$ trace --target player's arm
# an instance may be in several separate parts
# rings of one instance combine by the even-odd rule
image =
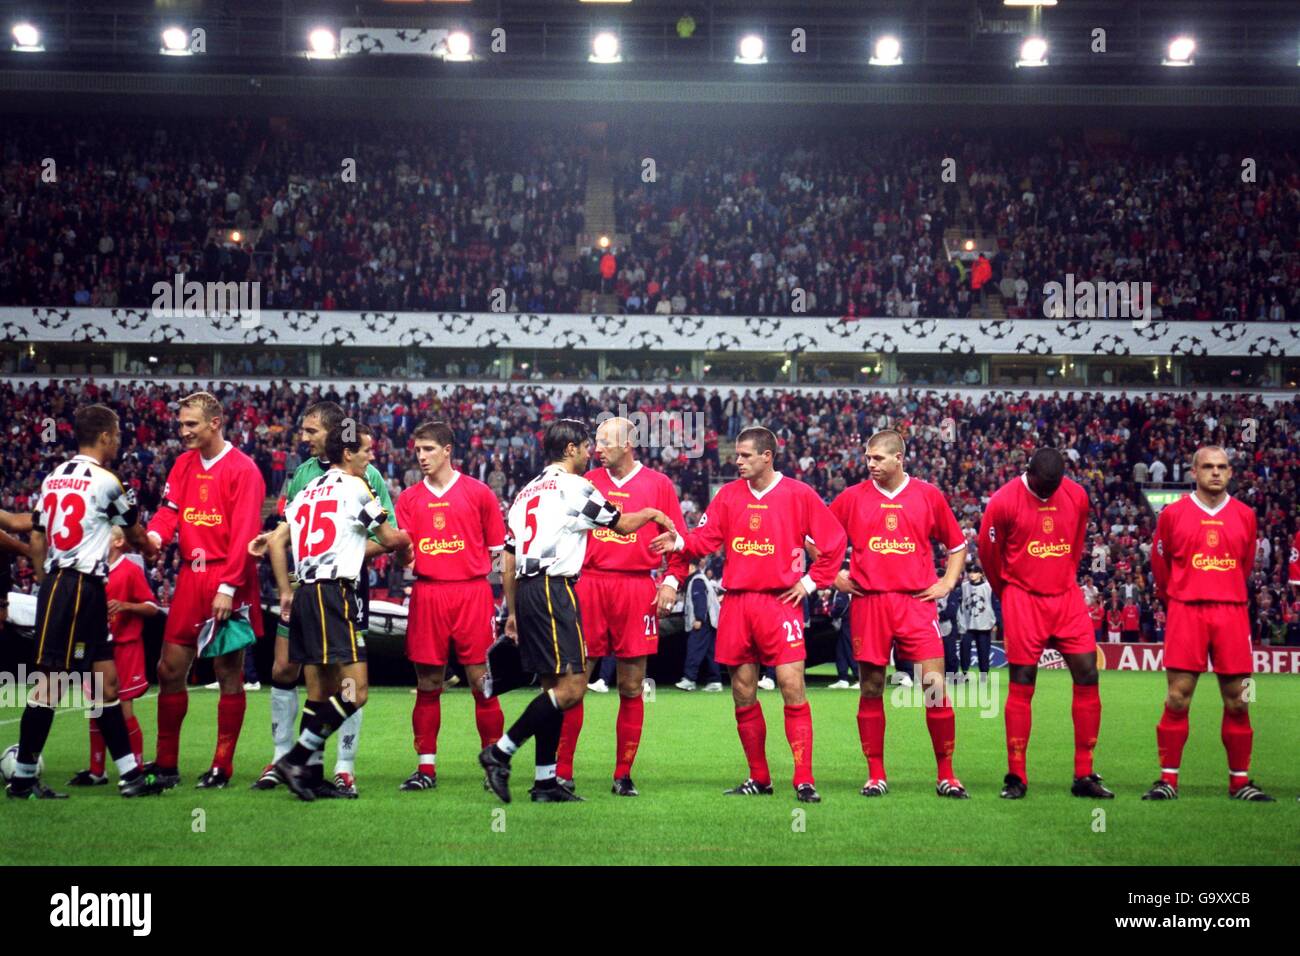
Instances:
[[[781,596],[780,601],[793,605],[814,593],[817,589],[830,586],[835,580],[842,565],[847,543],[847,535],[839,520],[811,489],[807,494],[808,502],[806,506],[806,536],[811,539],[812,550],[815,556],[813,564],[804,575]],[[802,560],[802,548],[796,557]]]
[[[149,533],[137,522],[123,529],[128,544],[148,561],[155,559],[159,553],[159,548]]]
[[[396,512],[388,487],[382,476],[373,465],[368,465],[366,476],[367,485],[386,512],[393,519],[389,523],[391,527],[400,530],[401,522]],[[377,532],[372,529],[365,553],[367,559],[386,553],[391,549],[383,547],[379,540]]]
[[[933,520],[931,537],[948,548],[944,576],[915,597],[924,601],[936,601],[948,595],[959,583],[966,560],[966,545],[965,538],[946,499],[941,492],[934,490],[931,505]]]
[[[397,552],[399,561],[404,565],[410,562],[411,556],[411,542],[407,533],[397,528],[386,518],[373,530],[384,552]]]
[[[657,553],[663,554],[678,550],[686,558],[698,558],[713,553],[723,544],[726,521],[725,504],[719,500],[720,495],[714,497],[696,529],[683,535],[675,531],[661,533],[654,541],[651,548]]]
[[[280,613],[281,620],[288,621],[290,608],[293,600],[293,593],[289,575],[288,559],[289,529],[287,524],[282,523],[269,535],[268,554],[279,597]]]
[[[213,601],[214,616],[219,623],[229,617],[233,604],[233,598],[254,570],[254,559],[248,552],[248,544],[259,535],[262,503],[265,498],[265,484],[260,471],[251,466],[235,490],[235,496],[230,508],[230,531],[228,553],[223,566],[217,593]]]
[[[1163,603],[1167,601],[1166,591],[1170,575],[1170,561],[1172,557],[1172,545],[1168,517],[1169,512],[1167,507],[1158,514],[1155,536],[1150,554],[1151,568],[1156,587],[1156,597]]]
[[[853,495],[846,491],[841,493],[831,502],[829,509],[846,533],[846,554],[852,552],[852,542],[848,540],[848,532],[853,505]],[[863,596],[865,593],[853,578],[851,568],[846,568],[839,571],[833,582],[834,589],[841,594],[852,596]]]
[[[507,611],[507,618],[505,624],[505,634],[517,643],[518,639],[516,612],[516,557],[513,542],[508,539],[506,546],[502,553],[502,585]]]
[[[1242,573],[1243,579],[1249,586],[1249,581],[1256,560],[1257,518],[1255,510],[1252,506],[1248,511],[1248,534],[1245,558],[1242,564]]]
[[[655,523],[666,533],[670,532],[675,534],[676,530],[671,520],[660,510],[656,508],[646,508],[635,512],[627,513],[615,512],[618,516],[610,527],[619,534],[631,535],[647,524]]]
[[[30,559],[32,566],[35,580],[38,584],[43,582],[45,574],[45,562],[47,554],[47,543],[44,531],[34,527],[29,539]]]
[[[122,528],[126,542],[147,560],[152,560],[158,555],[160,548],[139,522],[139,510],[134,490],[128,490],[116,481],[108,494],[108,503],[107,507],[110,523]]]
[[[1005,530],[1001,522],[1001,500],[994,498],[982,516],[977,539],[977,545],[980,563],[992,590],[1000,597],[1004,586],[1002,549],[1006,541]],[[1083,523],[1086,530],[1086,512]],[[1081,545],[1078,553],[1082,554]]]
[[[480,524],[483,531],[483,542],[491,558],[493,570],[498,570],[502,567],[501,558],[506,546],[507,531],[496,495],[488,488],[480,486],[479,502],[480,516]]]
[[[131,600],[122,601],[112,600],[108,601],[108,613],[111,618],[119,613],[130,613],[146,618],[155,616],[162,612],[154,601],[154,596],[138,566],[132,565],[133,570],[131,574],[128,595]]]
[[[147,528],[148,535],[155,540],[156,545],[160,549],[171,541],[175,535],[179,524],[179,506],[172,497],[173,491],[179,487],[179,477],[177,465],[174,464],[165,483],[162,503],[149,522]]]
[[[675,551],[667,555],[667,570],[659,586],[656,597],[656,608],[660,616],[668,614],[676,602],[677,594],[682,582],[686,580],[689,572],[688,561],[684,555]],[[678,496],[670,481],[664,481],[659,483],[661,488],[659,507],[668,517],[673,524],[675,532],[680,535],[685,532],[686,527]]]
[[[16,514],[0,509],[0,531],[6,532],[10,534],[28,534],[32,531],[33,523],[31,513]]]
[[[12,553],[22,555],[30,558],[30,547],[28,543],[3,532],[0,532],[0,553]],[[30,524],[27,533],[30,533]],[[27,516],[30,523],[30,515]]]

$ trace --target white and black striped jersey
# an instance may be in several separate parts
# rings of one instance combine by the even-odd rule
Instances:
[[[107,577],[107,562],[112,525],[127,527],[138,523],[138,509],[134,492],[125,488],[114,473],[89,456],[79,454],[53,470],[43,481],[33,515],[33,529],[44,534],[48,549],[43,569],[48,573],[55,569],[72,569],[99,577]]]
[[[589,530],[616,525],[621,514],[586,478],[572,473],[558,465],[550,465],[517,494],[509,511],[507,522],[506,546],[516,557],[516,578],[529,577],[545,572],[548,576],[576,576],[583,566]]]
[[[291,543],[298,579],[305,583],[332,579],[355,581],[361,573],[369,531],[387,520],[388,514],[364,481],[335,467],[306,485],[284,510],[290,527]]]

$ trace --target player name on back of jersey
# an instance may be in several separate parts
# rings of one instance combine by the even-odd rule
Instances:
[[[74,477],[56,477],[52,476],[45,479],[45,491],[73,490],[78,491],[87,491],[90,487],[90,480],[86,478]]]

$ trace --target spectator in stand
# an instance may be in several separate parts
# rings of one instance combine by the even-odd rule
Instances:
[[[990,668],[991,640],[996,623],[993,591],[979,566],[968,567],[966,578],[961,585],[959,601],[959,626],[961,633],[959,656],[961,679],[965,679],[970,664],[972,643],[976,652],[981,682],[987,681]]]
[[[1123,605],[1121,618],[1122,626],[1122,641],[1126,643],[1137,643],[1140,639],[1140,613],[1136,594],[1128,597]]]

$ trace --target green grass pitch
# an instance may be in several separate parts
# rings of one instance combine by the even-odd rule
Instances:
[[[183,786],[155,799],[122,801],[111,786],[77,791],[65,802],[0,801],[0,861],[25,865],[290,864],[832,864],[1295,865],[1300,859],[1300,681],[1287,675],[1260,675],[1252,711],[1256,742],[1251,775],[1280,802],[1254,805],[1228,801],[1217,683],[1208,676],[1197,692],[1177,803],[1142,803],[1139,796],[1157,776],[1154,726],[1162,705],[1163,673],[1103,673],[1103,717],[1096,767],[1118,798],[1098,803],[1070,797],[1072,735],[1068,674],[1046,670],[1039,679],[1029,757],[1030,793],[1019,803],[997,799],[1005,764],[1003,719],[958,707],[956,769],[973,796],[968,802],[935,797],[933,760],[921,710],[887,705],[886,757],[892,793],[872,801],[857,794],[866,774],[855,722],[857,693],[815,686],[809,691],[815,726],[815,772],[824,803],[810,807],[794,802],[779,693],[761,692],[777,796],[733,799],[720,793],[746,776],[729,695],[661,689],[646,707],[646,728],[634,775],[643,796],[625,800],[610,795],[617,695],[589,695],[575,773],[586,804],[532,805],[526,797],[532,774],[531,744],[515,759],[514,802],[505,808],[481,787],[471,696],[462,688],[444,694],[437,790],[400,794],[396,787],[414,767],[410,730],[411,696],[406,689],[374,689],[366,709],[358,762],[359,800],[300,803],[285,790],[252,793],[247,787],[269,756],[269,692],[252,693],[231,789],[209,793],[192,789],[212,752],[217,694],[195,690],[182,737]],[[59,715],[45,753],[45,781],[57,788],[86,763],[86,727],[79,713]],[[148,756],[154,747],[155,700],[138,703]],[[0,708],[0,746],[16,741],[18,711]],[[508,725],[530,694],[516,690],[503,699]]]

